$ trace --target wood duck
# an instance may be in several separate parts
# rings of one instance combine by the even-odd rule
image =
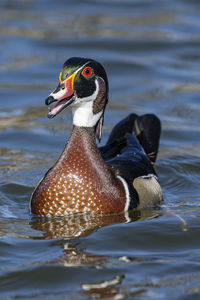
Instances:
[[[94,213],[101,214],[118,213],[137,208],[142,208],[157,204],[162,200],[162,191],[153,166],[155,162],[158,150],[161,127],[159,119],[154,114],[147,114],[140,116],[132,113],[116,125],[112,131],[105,146],[98,148],[96,142],[96,137],[100,142],[105,108],[108,101],[108,81],[106,73],[102,65],[94,60],[86,58],[73,57],[66,61],[60,74],[58,87],[45,100],[46,106],[56,102],[49,112],[48,117],[53,118],[68,106],[72,106],[73,122],[73,129],[70,137],[60,157],[53,167],[49,170],[33,192],[30,203],[31,213],[42,216],[54,216],[69,215],[79,213]]]

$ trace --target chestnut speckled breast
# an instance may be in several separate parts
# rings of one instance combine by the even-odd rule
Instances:
[[[153,166],[157,156],[161,127],[159,119],[154,114],[147,114],[140,116],[131,114],[116,125],[111,133],[107,143],[104,147],[98,148],[96,142],[96,137],[99,141],[101,137],[105,108],[108,101],[108,80],[103,66],[94,60],[85,58],[72,58],[65,62],[59,78],[59,84],[55,91],[46,99],[46,105],[56,102],[48,114],[51,119],[68,106],[72,106],[73,120],[73,128],[72,133],[60,157],[53,167],[49,170],[33,192],[30,205],[32,213],[43,216],[59,216],[80,213],[118,213],[139,207],[144,207],[159,203],[162,199],[162,192]]]

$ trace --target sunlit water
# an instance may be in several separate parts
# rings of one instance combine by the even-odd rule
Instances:
[[[200,29],[200,2],[175,0],[163,1],[150,0],[102,1],[46,1],[12,1],[0,2],[0,142],[0,279],[0,299],[22,298],[27,299],[128,299],[198,299],[200,295],[200,155]],[[70,133],[72,119],[70,111],[65,111],[53,120],[46,119],[47,109],[44,105],[44,99],[56,86],[63,61],[72,56],[87,56],[102,62],[107,71],[110,84],[110,100],[105,116],[105,122],[102,145],[106,140],[113,125],[131,112],[141,114],[149,112],[157,114],[161,120],[163,128],[156,170],[159,175],[164,195],[164,201],[160,207],[137,211],[118,216],[82,216],[44,220],[31,216],[29,212],[29,198],[38,181],[59,156]]]

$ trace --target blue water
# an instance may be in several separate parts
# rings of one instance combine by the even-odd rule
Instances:
[[[199,191],[200,175],[200,20],[200,1],[175,0],[162,1],[150,0],[75,1],[30,0],[5,0],[0,2],[0,152],[0,299],[113,299],[200,299],[200,195]],[[101,145],[105,143],[114,124],[131,112],[139,114],[154,112],[162,121],[162,132],[159,155],[156,168],[163,189],[164,201],[160,207],[141,210],[118,216],[79,216],[67,218],[59,218],[47,221],[31,216],[29,210],[29,198],[36,184],[58,157],[70,135],[72,119],[70,110],[64,111],[52,120],[47,119],[48,110],[43,101],[56,86],[63,62],[72,56],[85,56],[98,60],[104,65],[108,75],[110,86],[109,104],[105,114],[105,124]]]

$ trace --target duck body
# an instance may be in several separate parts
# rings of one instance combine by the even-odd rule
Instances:
[[[47,172],[34,191],[30,201],[31,213],[42,216],[60,216],[78,213],[118,213],[138,207],[144,207],[158,203],[162,200],[162,194],[153,165],[157,155],[160,132],[160,122],[155,115],[144,115],[140,117],[134,114],[130,115],[115,126],[106,145],[98,149],[95,136],[100,139],[105,107],[107,102],[107,96],[108,84],[106,75],[100,64],[100,72],[98,63],[92,60],[79,58],[73,58],[65,63],[62,75],[66,72],[66,80],[64,76],[65,92],[60,91],[63,83],[61,79],[58,88],[46,99],[46,105],[56,101],[56,106],[49,112],[49,117],[53,117],[70,103],[74,102],[73,122],[74,126],[70,137],[60,157],[53,167]],[[81,79],[88,80],[87,73],[92,71],[92,75],[88,76],[91,81],[89,87],[91,95],[83,95],[89,91],[82,86],[82,97],[78,96],[74,86],[81,86]],[[70,80],[77,78],[76,83]],[[100,76],[95,75],[99,72]]]
[[[121,212],[124,208],[125,193],[122,184],[118,178],[118,181],[101,156],[96,145],[93,128],[78,127],[74,127],[73,132],[63,152],[58,161],[52,169],[50,169],[34,193],[32,203],[32,212],[39,215],[44,215],[48,214],[53,215],[62,215],[94,211],[95,212],[103,212],[107,213],[112,211]]]

